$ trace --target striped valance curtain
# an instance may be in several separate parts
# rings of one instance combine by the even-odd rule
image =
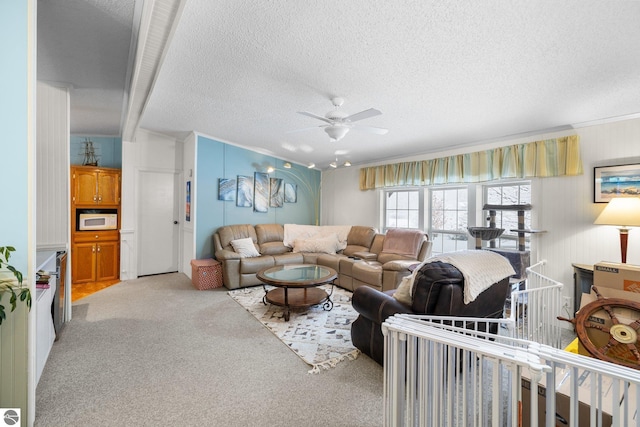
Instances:
[[[421,186],[454,183],[468,183],[488,181],[506,178],[522,178],[581,175],[583,172],[578,135],[570,136],[502,147],[494,149],[433,159],[360,168],[360,190],[367,190],[385,187],[408,186]]]

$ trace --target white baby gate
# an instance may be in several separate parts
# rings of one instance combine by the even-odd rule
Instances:
[[[381,326],[385,337],[384,372],[384,426],[390,426],[586,426],[640,426],[640,418],[636,411],[640,402],[640,371],[560,350],[560,326],[555,316],[560,313],[562,284],[543,276],[544,261],[527,269],[527,281],[525,289],[512,292],[510,315],[505,319],[484,319],[398,314],[387,319]],[[546,391],[545,384],[554,384],[558,394]]]
[[[561,312],[562,290],[563,284],[545,276],[546,259],[526,268],[525,288],[512,291],[510,299],[510,309],[508,317],[511,321],[512,333],[513,337],[544,344],[557,348],[561,346],[561,327],[557,317]]]

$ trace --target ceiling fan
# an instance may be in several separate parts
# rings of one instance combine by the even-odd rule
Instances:
[[[339,109],[344,102],[344,98],[335,97],[330,99],[335,109],[326,113],[324,117],[313,113],[304,111],[298,112],[300,114],[322,120],[325,124],[313,127],[294,130],[286,133],[299,132],[320,127],[329,135],[332,142],[339,141],[347,134],[350,129],[354,129],[374,134],[383,135],[387,133],[389,129],[367,126],[353,123],[355,122],[382,114],[379,110],[372,108],[350,115],[348,115]]]

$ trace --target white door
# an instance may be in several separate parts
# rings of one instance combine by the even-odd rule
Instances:
[[[178,174],[171,172],[139,171],[138,204],[138,220],[139,240],[138,261],[139,259],[138,275],[140,276],[178,271],[179,208],[176,191],[179,187],[177,186]]]

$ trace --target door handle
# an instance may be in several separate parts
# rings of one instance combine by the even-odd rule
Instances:
[[[173,222],[174,225],[177,225],[178,223],[177,219],[176,221],[175,219]]]

